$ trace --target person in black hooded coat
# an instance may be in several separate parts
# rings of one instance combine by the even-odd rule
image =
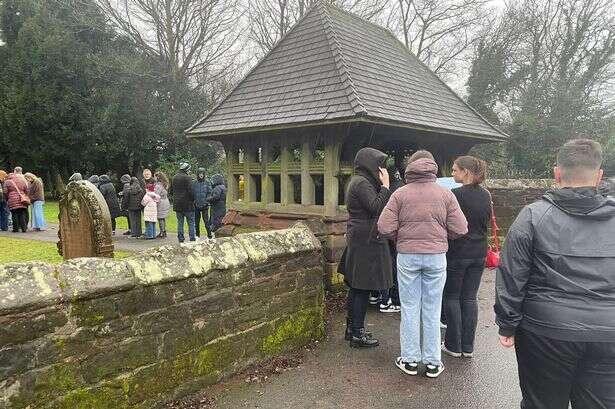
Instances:
[[[346,339],[350,341],[351,347],[373,347],[378,345],[378,341],[372,338],[363,328],[370,290],[383,290],[393,287],[391,254],[387,240],[378,237],[377,220],[390,198],[389,179],[385,164],[387,157],[385,153],[372,148],[362,148],[357,154],[354,161],[354,175],[349,184],[346,203],[349,216],[346,235],[347,245],[340,268],[344,274],[346,283],[349,287],[347,305],[348,313],[347,318]]]
[[[211,194],[207,199],[207,200],[211,207],[210,231],[214,232],[224,225],[222,221],[226,213],[226,187],[224,183],[224,177],[220,174],[216,174],[212,176],[212,187]]]
[[[114,186],[111,182],[109,176],[105,175],[101,175],[99,179],[99,183],[98,187],[106,202],[109,209],[111,219],[112,227],[112,231],[115,235],[116,227],[116,218],[120,216],[121,212],[120,210],[120,206],[116,190]]]

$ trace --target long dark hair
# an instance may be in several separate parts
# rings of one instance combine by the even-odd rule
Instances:
[[[169,181],[168,178],[164,172],[160,171],[158,172],[156,172],[155,175],[156,179],[162,184],[165,189],[168,189],[169,185]]]
[[[482,160],[472,156],[462,156],[456,159],[454,163],[461,169],[469,171],[472,175],[473,179],[471,184],[477,185],[483,183],[485,179],[486,175],[486,162]]]

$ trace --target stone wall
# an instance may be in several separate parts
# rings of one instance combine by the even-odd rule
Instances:
[[[503,237],[507,234],[509,228],[523,207],[536,201],[548,190],[554,187],[554,180],[548,179],[500,179],[496,180],[488,180],[485,185],[492,195],[498,226],[500,229],[499,235]]]
[[[150,408],[199,389],[265,358],[305,344],[324,335],[322,257],[320,243],[304,225],[298,225],[291,229],[245,234],[230,238],[157,248],[124,260],[84,258],[71,260],[55,266],[43,263],[23,263],[0,266],[0,408]]]

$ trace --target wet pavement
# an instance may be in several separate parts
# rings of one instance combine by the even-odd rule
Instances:
[[[367,317],[369,328],[381,342],[380,347],[369,350],[358,350],[349,348],[348,343],[343,341],[344,315],[340,313],[335,315],[328,338],[320,343],[319,347],[306,353],[302,366],[270,377],[263,383],[246,383],[244,377],[239,376],[216,387],[211,391],[215,399],[211,407],[220,409],[249,408],[415,408],[432,409],[519,408],[520,397],[514,350],[505,350],[499,345],[492,307],[494,296],[494,272],[486,270],[479,295],[480,311],[474,359],[454,358],[443,355],[446,369],[440,377],[434,380],[421,376],[413,377],[403,374],[394,365],[394,360],[399,354],[399,314],[383,314],[372,310]]]

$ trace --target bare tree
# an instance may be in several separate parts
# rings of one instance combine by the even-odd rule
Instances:
[[[130,37],[146,54],[161,62],[170,77],[178,81],[188,81],[196,86],[201,85],[201,80],[213,81],[220,80],[233,66],[233,59],[237,53],[235,49],[238,43],[240,28],[237,23],[240,19],[240,11],[237,5],[238,0],[97,0],[98,4],[119,32]]]
[[[477,38],[478,31],[488,20],[488,0],[391,0],[391,6],[387,21],[389,28],[400,37],[409,50],[436,72],[440,74],[447,74],[453,72],[456,67],[456,63],[467,50],[471,49]]]
[[[320,0],[253,0],[248,3],[247,12],[249,19],[251,40],[256,44],[259,54],[263,54],[270,50],[309,9],[312,6]],[[321,0],[329,2],[369,20],[374,20],[383,13],[389,0]]]
[[[510,135],[505,155],[512,159],[517,168],[539,172],[538,177],[550,174],[549,164],[553,162],[555,149],[568,139],[575,136],[591,137],[602,141],[613,156],[613,130],[615,107],[611,98],[615,81],[615,10],[612,6],[612,0],[523,0],[509,3],[499,22],[483,34],[476,50],[468,86],[469,102],[481,112],[498,116]]]

